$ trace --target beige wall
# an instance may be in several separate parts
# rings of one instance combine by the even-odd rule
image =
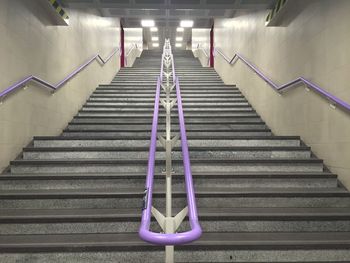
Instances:
[[[208,67],[209,65],[210,43],[210,30],[212,29],[207,29],[193,28],[192,31],[192,50],[194,54],[195,57],[198,57],[203,67]],[[198,46],[199,44],[199,48],[198,50]]]
[[[124,28],[124,44],[126,65],[127,67],[131,67],[135,61],[137,57],[141,55],[143,48],[143,29],[141,28]],[[135,43],[137,46],[137,48],[135,48]]]
[[[232,57],[235,52],[239,52],[256,65],[273,80],[278,84],[282,84],[299,76],[305,76],[330,92],[350,103],[350,36],[349,32],[350,20],[350,0],[325,0],[313,1],[295,0],[283,20],[284,27],[265,27],[263,22],[268,12],[246,13],[241,13],[232,19],[215,20],[215,46],[221,48],[227,56]],[[325,99],[316,94],[301,87],[287,92],[281,96],[275,92],[240,62],[232,66],[227,65],[220,57],[216,56],[215,67],[226,83],[236,83],[262,117],[277,135],[300,135],[305,142],[310,145],[317,156],[325,160],[325,164],[335,173],[339,174],[341,181],[350,188],[350,114],[338,109],[331,108]]]
[[[34,74],[51,83],[57,83],[78,66],[97,53],[106,58],[115,47],[119,47],[119,20],[102,18],[97,15],[84,13],[72,10],[68,10],[70,18],[70,26],[66,27],[51,26],[50,18],[36,1],[18,0],[14,1],[6,0],[0,0],[0,90],[4,90],[8,86],[28,75]],[[58,135],[80,108],[99,83],[109,83],[119,68],[119,56],[115,55],[109,63],[102,67],[95,61],[54,95],[46,89],[30,84],[27,89],[18,91],[7,98],[0,107],[0,170],[4,169],[21,151],[22,147],[29,143],[34,135]]]

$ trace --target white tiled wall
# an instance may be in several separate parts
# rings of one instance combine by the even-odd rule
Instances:
[[[264,27],[264,20],[268,12],[241,13],[232,19],[221,19],[215,20],[215,46],[220,48],[231,58],[235,52],[239,52],[256,65],[276,83],[282,84],[302,75],[335,95],[350,103],[350,0],[321,0],[315,1],[293,0],[293,4],[283,19],[283,27]],[[318,157],[324,159],[326,164],[333,172],[339,174],[341,181],[350,188],[350,114],[338,109],[331,108],[326,100],[311,91],[309,92],[301,86],[280,96],[249,70],[246,66],[239,62],[232,66],[227,65],[222,59],[217,56],[215,62],[215,67],[226,83],[236,83],[244,94],[271,128],[276,135],[300,135]]]
[[[209,65],[210,43],[210,29],[193,28],[192,31],[192,49],[194,53],[195,56],[198,57],[203,67],[208,67]],[[199,44],[201,49],[197,49]]]
[[[28,75],[34,75],[55,84],[80,65],[97,53],[106,58],[115,47],[119,47],[120,37],[119,20],[103,18],[93,13],[84,13],[73,10],[68,10],[70,18],[70,25],[66,27],[53,26],[49,16],[40,5],[38,1],[16,0],[0,0],[0,90],[4,90],[8,86]],[[24,91],[23,89],[8,97],[0,107],[0,170],[4,169],[21,151],[22,147],[29,143],[34,135],[58,135],[80,108],[99,83],[109,83],[119,68],[119,55],[117,54],[111,59],[109,63],[102,67],[98,62],[94,62],[54,95],[44,88],[30,84]]]
[[[136,59],[138,57],[141,55],[143,48],[143,28],[124,28],[124,44],[126,65],[127,67],[131,67]],[[136,43],[137,47],[138,48],[133,48],[133,45],[134,47]]]

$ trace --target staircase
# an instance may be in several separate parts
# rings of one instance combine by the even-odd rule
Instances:
[[[204,233],[200,239],[191,244],[175,247],[175,262],[350,262],[350,195],[337,179],[297,136],[275,136],[235,86],[225,86],[213,68],[202,68],[190,51],[175,51],[174,55],[177,74],[180,80],[190,154],[200,220]],[[0,177],[0,262],[164,262],[164,247],[153,246],[140,240],[137,234],[140,221],[142,200],[146,174],[156,79],[160,70],[161,52],[144,51],[141,58],[137,59],[133,67],[121,69],[111,84],[99,86],[60,136],[34,137],[33,141]],[[173,164],[175,172],[173,179],[173,207],[183,208],[186,204],[182,171],[181,148],[178,144],[173,153]],[[156,182],[153,203],[159,209],[165,206],[164,183],[164,152],[159,145],[156,163]],[[165,132],[165,115],[162,106],[160,110],[159,132]],[[173,111],[173,132],[178,131],[176,107]],[[185,222],[180,231],[188,230],[190,226]],[[151,229],[161,231],[155,221]]]

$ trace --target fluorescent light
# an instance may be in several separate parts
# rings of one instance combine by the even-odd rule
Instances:
[[[176,37],[176,41],[183,41],[183,37]]]
[[[176,43],[175,46],[178,47],[182,47],[182,43]]]
[[[159,47],[159,43],[152,43],[152,46],[155,47]]]
[[[184,28],[182,27],[177,27],[177,32],[184,32]]]
[[[151,27],[150,30],[152,32],[157,32],[158,30],[158,28],[156,27]]]
[[[154,27],[155,23],[154,20],[141,20],[141,23],[142,27]]]
[[[152,39],[151,37],[152,41],[158,41],[160,39],[157,37],[152,37]]]
[[[193,27],[193,22],[194,24],[193,20],[183,20],[180,22],[180,26],[183,27]]]

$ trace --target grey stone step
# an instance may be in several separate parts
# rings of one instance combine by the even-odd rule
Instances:
[[[257,232],[247,233],[236,232],[238,233],[204,233],[200,239],[192,243],[183,246],[179,246],[175,255],[176,262],[199,262],[205,260],[209,261],[224,262],[233,255],[237,259],[249,259],[248,255],[244,253],[237,253],[237,251],[248,251],[253,250],[249,257],[264,259],[281,260],[296,254],[300,262],[306,262],[302,259],[307,259],[316,261],[337,259],[341,260],[350,258],[350,240],[350,232],[330,232],[326,233],[322,232],[302,233],[261,233]],[[161,253],[153,253],[164,249],[163,247],[153,246],[141,240],[136,233],[105,233],[103,234],[94,234],[31,235],[10,235],[0,236],[0,252],[14,252],[18,253],[43,252],[66,252],[109,251],[105,260],[109,260],[113,259],[113,262],[142,262],[152,262],[164,260],[164,255]],[[55,257],[51,255],[50,260]],[[80,258],[75,255],[75,259]],[[69,258],[72,259],[72,253]]]
[[[116,130],[123,131],[146,131],[151,129],[151,124],[117,124],[80,124],[76,123],[68,125],[67,130],[83,130],[90,131],[88,130],[112,131]],[[213,131],[217,130],[224,131],[242,130],[253,129],[251,130],[259,129],[263,129],[268,127],[262,122],[260,123],[250,123],[242,124],[238,123],[222,124],[198,124],[192,123],[186,124],[186,130],[191,131]],[[165,124],[158,123],[158,131],[161,131],[165,129]],[[172,131],[179,131],[178,125],[174,123],[172,126]]]
[[[217,116],[216,119],[213,115],[210,119],[210,117],[190,117],[186,116],[186,125],[197,124],[258,124],[264,124],[260,117],[252,116],[253,117],[247,116],[237,117],[231,118],[225,117],[221,117]],[[75,117],[68,125],[79,124],[87,124],[91,125],[98,124],[106,125],[117,124],[152,124],[153,116],[147,117],[149,118],[144,117],[140,117],[118,118],[119,117],[111,118],[83,118]],[[171,123],[174,124],[178,123],[178,116],[175,114],[171,116]],[[158,117],[158,125],[165,123],[166,119],[163,115],[162,117]]]
[[[118,89],[114,90],[110,89],[104,90],[105,89],[95,90],[91,95],[95,97],[99,96],[101,97],[114,96],[116,97],[121,96],[137,97],[135,96],[144,97],[155,97],[155,89],[144,90],[142,89],[130,89],[125,90]],[[215,91],[211,90],[184,90],[181,93],[182,97],[186,98],[204,97],[202,98],[209,97],[244,97],[240,91],[236,90],[226,89],[225,89]],[[176,98],[176,93],[174,89],[170,95]],[[160,96],[165,96],[165,92],[161,91]]]
[[[134,77],[142,79],[143,78],[147,79],[152,78],[157,78],[160,74],[160,72],[150,72],[146,73],[138,72],[135,72],[131,73],[121,73],[117,74],[114,80],[121,79],[136,78]],[[212,78],[219,79],[220,77],[215,73],[202,72],[188,73],[182,73],[176,72],[176,76],[179,77],[180,81],[184,78],[189,78],[198,79],[199,77]]]
[[[114,106],[104,106],[88,105],[84,105],[81,110],[86,111],[84,110],[105,111],[135,111],[133,112],[141,111],[143,112],[148,111],[152,111],[155,109],[151,105],[147,106],[134,107],[131,105],[127,105],[118,107]],[[252,107],[248,106],[239,106],[235,105],[234,107],[202,107],[199,105],[196,107],[187,107],[183,109],[184,113],[192,111],[192,112],[196,111],[197,112],[208,112],[206,111],[216,112],[219,114],[225,112],[232,112],[253,111]],[[160,106],[160,112],[165,110],[163,110]]]
[[[215,80],[204,80],[200,81],[198,80],[194,82],[196,83],[194,86],[193,82],[194,84],[193,80],[187,80],[179,82],[181,83],[180,84],[181,91],[183,86],[195,87],[199,90],[202,85],[208,85],[217,86],[221,84],[225,84],[221,81]],[[132,81],[112,81],[111,84],[123,86],[131,86],[138,87],[148,85],[153,86],[155,89],[157,82],[157,80],[143,81],[139,81],[135,80],[134,82]]]
[[[23,149],[23,159],[82,159],[86,158],[97,159],[114,159],[147,158],[149,154],[149,147],[54,147],[28,147]],[[217,159],[222,157],[227,158],[241,159],[242,158],[276,158],[307,159],[311,157],[310,147],[218,147],[214,146],[201,147],[189,147],[190,158],[210,158]],[[173,150],[172,159],[182,159],[182,154],[181,147],[175,147]],[[156,159],[165,159],[165,152],[163,147],[157,147]]]
[[[122,92],[114,92],[116,93],[108,92],[94,92],[91,96],[90,98],[105,98],[103,99],[110,98],[130,98],[147,99],[152,98],[154,101],[155,93],[153,92],[142,94],[138,94],[126,92],[120,93]],[[220,98],[220,99],[224,98],[228,99],[231,98],[238,99],[242,99],[244,98],[242,94],[230,93],[221,93],[217,94],[209,93],[203,93],[191,94],[187,93],[185,94],[181,94],[183,99],[206,99],[210,98],[213,99]],[[161,93],[161,98],[165,97],[165,93]],[[175,98],[177,96],[174,94],[172,94],[171,98]]]
[[[123,172],[142,172],[146,173],[147,169],[148,158],[146,159],[59,159],[27,160],[16,160],[10,162],[10,169],[11,173],[46,173],[50,172],[55,173],[95,173],[100,172],[104,173]],[[191,158],[191,170],[194,172],[257,172],[261,171],[266,172],[322,172],[324,168],[322,160],[316,159],[265,159],[247,159],[243,159],[223,158],[219,159],[205,158]],[[183,172],[183,165],[182,160],[172,160],[174,172]],[[162,172],[165,165],[165,160],[155,160],[155,172]]]
[[[121,69],[117,72],[116,76],[123,75],[123,74],[128,75],[138,74],[151,73],[158,74],[159,76],[160,71],[160,67],[158,68],[151,69],[147,68],[143,69],[138,69],[133,67],[133,68],[128,69],[124,70],[125,69]]]
[[[217,209],[213,208],[201,208],[199,211],[199,219],[204,232],[266,232],[329,232],[333,231],[342,232],[346,232],[350,231],[350,213],[349,209],[339,208],[221,208]],[[137,232],[140,224],[141,213],[139,209],[45,209],[0,209],[0,235],[29,234],[44,234],[95,233],[133,233]],[[188,221],[185,221],[180,228],[179,232],[185,231],[189,229]],[[152,221],[152,231],[160,230],[156,222]],[[174,208],[175,213],[181,210],[177,208]]]
[[[115,79],[117,80],[112,80],[111,83],[117,83],[115,84],[121,83],[121,84],[125,83],[130,84],[136,83],[134,84],[139,85],[143,83],[147,85],[156,85],[157,81],[157,79],[155,76],[154,78],[148,79],[144,79],[140,78],[138,79],[130,78],[123,80]]]
[[[179,84],[183,83],[185,84],[191,81],[198,82],[200,86],[200,82],[205,82],[217,84],[223,84],[223,83],[219,76],[213,75],[200,74],[196,75],[189,75],[183,74],[181,75],[177,75],[177,78],[179,78]],[[143,74],[135,75],[131,74],[133,75],[128,75],[118,76],[112,80],[111,84],[120,83],[125,81],[126,82],[138,81],[143,82],[150,82],[156,84],[159,77],[159,74],[147,74],[147,77]],[[168,81],[172,83],[173,80],[171,76]],[[166,83],[166,79],[164,76],[163,81],[163,83]]]
[[[198,207],[208,208],[257,207],[302,207],[306,208],[315,207],[350,207],[350,196],[348,192],[338,188],[242,188],[203,188],[203,189],[196,187],[196,202]],[[76,189],[21,190],[3,191],[0,192],[0,209],[65,209],[94,209],[113,208],[117,209],[126,208],[136,208],[140,209],[142,205],[143,188],[134,188]],[[173,190],[173,207],[185,207],[187,204],[185,191]],[[154,190],[152,202],[153,206],[161,209],[165,207],[165,197],[164,190]]]
[[[77,173],[71,174],[64,173],[32,174],[4,174],[0,176],[0,190],[57,189],[89,189],[96,188],[103,189],[107,187],[126,188],[133,186],[142,189],[145,183],[145,173],[128,173],[124,172],[119,174],[115,173],[107,174],[109,173],[85,173],[81,174]],[[277,173],[267,173],[263,172],[253,173],[214,173],[203,172],[192,174],[194,181],[196,187],[247,188],[336,188],[338,185],[337,176],[328,172],[316,173],[300,173],[296,172],[290,173],[281,172]],[[174,188],[179,189],[184,189],[184,179],[182,174],[174,174],[172,181]],[[164,187],[165,180],[164,174],[155,174],[155,186],[162,190]]]
[[[117,130],[111,131],[91,130],[87,131],[79,130],[69,130],[65,129],[62,134],[62,136],[69,137],[74,137],[78,136],[85,137],[91,137],[95,136],[104,137],[111,137],[122,139],[140,139],[149,140],[152,131],[129,131]],[[234,136],[239,136],[243,137],[248,136],[263,136],[268,137],[272,135],[271,131],[268,129],[251,129],[247,130],[241,129],[243,130],[218,131],[214,130],[200,131],[187,131],[186,133],[188,138],[197,138],[195,139],[204,138],[212,139],[219,138],[227,138],[228,140]],[[164,132],[164,129],[160,130],[159,128],[158,132]],[[173,132],[179,132],[177,131],[173,130]]]
[[[217,116],[221,116],[236,117],[253,115],[258,116],[257,112],[249,108],[236,108],[232,110],[228,109],[224,109],[220,110],[216,108],[205,108],[201,109],[199,108],[195,109],[189,108],[183,111],[185,117],[207,116],[209,117],[214,114]],[[144,114],[147,114],[147,116],[153,116],[155,110],[151,108],[145,108],[141,111],[140,108],[130,109],[125,108],[119,109],[114,109],[109,108],[104,111],[99,108],[101,107],[90,107],[90,109],[82,109],[77,113],[90,113],[88,112],[95,113],[113,113],[118,114],[116,113],[130,114],[131,117],[135,114],[140,114],[140,110],[143,115]],[[158,116],[165,116],[166,111],[163,107],[159,107]],[[177,116],[179,109],[173,108],[171,112],[171,116]],[[105,116],[108,117],[108,115]]]
[[[182,85],[181,88],[181,94],[204,94],[217,92],[218,94],[222,93],[229,94],[242,94],[239,89],[234,86],[221,86],[215,85],[208,86],[202,85],[202,88],[198,88],[197,86],[186,86]],[[132,93],[132,92],[141,94],[146,93],[150,93],[155,94],[156,89],[156,85],[133,86],[128,86],[118,85],[110,86],[100,86],[96,88],[94,92],[98,93],[102,92],[121,93]]]
[[[131,146],[135,147],[140,146],[149,147],[149,137],[137,139],[128,139],[101,137],[96,136],[88,137],[75,137],[69,138],[62,136],[36,136],[33,143],[35,147],[94,147]],[[245,137],[232,136],[222,139],[219,138],[215,139],[205,138],[201,139],[188,137],[188,143],[189,147],[202,146],[218,146],[234,147],[243,146],[247,147],[251,146],[256,147],[271,146],[283,146],[287,147],[300,146],[300,137],[286,136],[275,136],[267,137],[263,136],[249,137],[251,136]]]
[[[100,119],[112,118],[116,117],[117,118],[143,117],[153,117],[153,112],[152,110],[140,112],[128,111],[129,112],[121,111],[115,111],[113,112],[109,111],[103,112],[99,111],[95,111],[81,110],[75,118],[85,118],[89,119],[89,118],[93,119],[102,118]],[[185,118],[204,117],[208,118],[223,117],[234,118],[255,117],[259,117],[255,111],[230,112],[223,112],[219,114],[216,112],[206,111],[208,112],[188,112],[184,114]],[[160,118],[165,116],[165,112],[163,111],[158,114]],[[176,112],[172,113],[174,117],[178,116]]]
[[[221,83],[212,83],[209,85],[203,84],[199,85],[196,83],[190,83],[185,82],[187,83],[181,83],[181,91],[184,90],[190,90],[192,89],[204,91],[202,90],[234,90],[238,91],[239,89],[234,85],[228,85]],[[122,89],[125,87],[134,87],[138,89],[153,90],[155,90],[155,86],[157,86],[153,83],[145,84],[139,84],[129,83],[125,84],[121,83],[109,83],[111,84],[98,85],[100,86],[96,89],[98,90],[102,89],[105,90],[118,89]]]
[[[176,74],[176,75],[179,79],[180,83],[184,81],[204,81],[202,80],[217,81],[222,82],[221,78],[217,75],[213,74],[214,75],[202,74]],[[142,81],[153,81],[158,79],[159,74],[146,74],[148,75],[142,74],[134,74],[130,75],[118,75],[112,80],[116,82],[121,81],[128,81],[137,80],[135,79]]]
[[[147,98],[127,97],[96,97],[92,96],[86,101],[89,102],[95,102],[93,101],[100,102],[127,102],[131,103],[138,102],[150,102],[154,103],[155,99],[151,97]],[[220,98],[216,97],[215,99],[210,97],[206,98],[190,98],[182,97],[182,101],[183,103],[196,102],[206,103],[207,102],[211,102],[215,103],[220,102],[228,102],[232,103],[241,102],[246,102],[248,101],[244,98],[240,97],[241,98],[236,98],[224,97]]]
[[[192,86],[186,85],[182,85],[181,88],[181,94],[190,93],[197,93],[204,94],[210,92],[234,93],[238,93],[241,94],[240,90],[235,86],[221,85],[201,85],[201,88],[191,85]],[[131,91],[145,92],[149,93],[151,92],[155,93],[156,87],[156,86],[152,84],[153,85],[135,86],[136,87],[131,86],[115,85],[109,84],[107,85],[101,85],[97,87],[95,91],[98,92],[133,92]]]
[[[201,108],[210,107],[226,107],[230,108],[237,107],[247,107],[251,105],[246,101],[230,102],[211,101],[209,102],[189,102],[185,101],[183,102],[183,106],[184,108],[195,107]],[[110,107],[123,107],[127,106],[138,107],[147,107],[154,108],[154,102],[131,101],[129,102],[100,102],[90,101],[90,100],[86,102],[84,106]]]
[[[227,262],[235,257],[237,263],[259,263],[263,262],[282,263],[294,263],[298,262],[307,263],[348,263],[349,253],[346,249],[309,249],[305,250],[301,249],[255,250],[223,250],[211,249],[185,250],[181,249],[175,252],[175,262],[180,263],[192,263]],[[1,253],[0,256],[0,261],[5,262],[28,262],[28,259],[33,259],[35,263],[60,262],[81,262],[82,257],[84,263],[107,262],[122,263],[126,262],[145,263],[164,262],[164,249],[160,249],[152,248],[152,249],[137,251],[125,251],[125,248],[118,251],[104,251],[66,252],[39,252]],[[253,259],[266,260],[258,262]],[[295,261],[285,261],[290,259]]]
[[[135,77],[138,78],[156,78],[161,75],[160,74],[160,67],[158,71],[147,71],[149,72],[144,71],[124,72],[119,73],[115,76],[114,80],[116,80],[120,78],[131,78],[131,79]],[[201,71],[193,72],[182,72],[178,71],[180,72],[175,72],[176,76],[180,78],[191,78],[198,79],[199,77],[216,78],[220,78],[220,77],[217,73],[213,72],[205,72]]]
[[[182,84],[180,83],[190,83],[195,81],[198,84],[205,83],[220,84],[224,82],[219,78],[217,77],[212,78],[214,77],[192,78],[185,78],[185,80],[182,76],[181,80],[179,77],[180,85]],[[138,85],[137,83],[145,83],[149,84],[153,82],[154,83],[156,84],[157,83],[157,79],[156,77],[150,78],[141,78],[141,77],[137,80],[133,78],[129,78],[121,79],[117,78],[113,79],[111,83],[113,84],[116,83],[116,84],[125,82],[130,83],[135,83]]]
[[[128,89],[124,90],[120,89],[99,89],[95,91],[94,91],[92,95],[95,96],[122,96],[126,95],[135,96],[141,96],[139,97],[146,96],[155,96],[155,90],[132,89]],[[205,90],[181,90],[181,93],[182,97],[194,97],[217,96],[229,96],[238,97],[243,96],[241,92],[236,90],[219,90],[215,91]]]

